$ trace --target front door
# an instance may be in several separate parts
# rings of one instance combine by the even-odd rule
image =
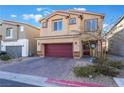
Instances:
[[[90,44],[88,43],[84,43],[83,46],[83,55],[90,55]]]

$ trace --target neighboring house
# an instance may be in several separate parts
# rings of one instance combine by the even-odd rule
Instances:
[[[124,17],[123,15],[120,19],[119,17],[119,21],[118,19],[117,21],[112,27],[106,35],[107,45],[108,53],[120,56],[124,56]]]
[[[76,10],[68,10],[66,11],[57,11],[51,14],[40,20],[41,26],[40,38],[39,36],[37,39],[37,54],[43,57],[45,56],[56,57],[69,57],[77,59],[81,58],[84,55],[92,55],[96,56],[97,54],[101,52],[101,46],[98,38],[101,36],[101,31],[102,31],[104,15],[102,14],[95,13],[89,12],[80,11]]]
[[[37,45],[36,40],[35,38],[39,36],[40,32],[40,29],[28,24],[19,22],[5,20],[1,20],[0,30],[1,36],[1,51],[5,51],[10,55],[14,57],[24,57],[34,55],[36,55],[36,49]]]

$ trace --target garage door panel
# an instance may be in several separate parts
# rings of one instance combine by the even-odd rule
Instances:
[[[70,44],[46,44],[45,47],[45,56],[59,57],[73,57],[72,52],[72,44],[68,43]]]
[[[7,54],[8,54],[13,57],[15,58],[16,57],[21,57],[22,55],[22,46],[6,46],[6,50]]]

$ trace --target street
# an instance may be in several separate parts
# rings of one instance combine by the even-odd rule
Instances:
[[[36,86],[27,84],[14,81],[12,81],[4,79],[0,79],[0,87],[38,87]]]

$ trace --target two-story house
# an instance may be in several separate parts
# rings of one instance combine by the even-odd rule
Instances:
[[[111,28],[106,34],[106,46],[109,54],[112,54],[120,56],[124,56],[124,15],[120,17]]]
[[[1,41],[1,51],[5,51],[10,55],[13,57],[24,57],[34,55],[36,55],[36,49],[37,45],[35,37],[38,37],[40,33],[40,29],[29,24],[18,22],[5,20],[1,20],[0,25]]]
[[[68,57],[78,59],[82,57],[84,55],[88,55],[92,56],[92,55],[96,56],[97,54],[101,52],[101,47],[100,38],[103,25],[103,22],[104,16],[105,15],[96,13],[83,11],[73,10],[68,10],[64,11],[56,11],[52,13],[44,18],[40,20],[41,26],[40,37],[37,38],[37,54],[43,57],[47,56],[54,57]]]

